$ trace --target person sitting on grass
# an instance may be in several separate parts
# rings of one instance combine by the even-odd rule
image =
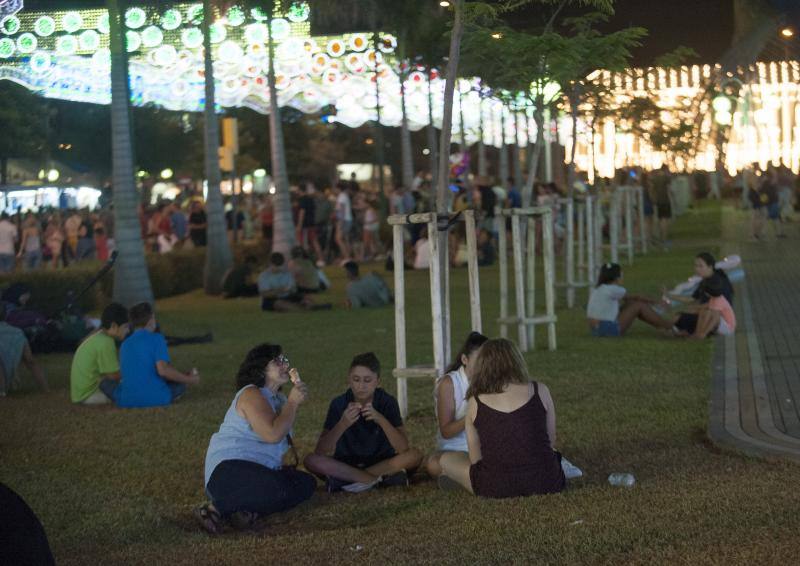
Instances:
[[[212,501],[195,510],[195,516],[205,530],[212,534],[221,534],[226,522],[238,530],[254,528],[261,517],[290,509],[309,499],[315,491],[316,481],[312,475],[296,470],[297,458],[290,435],[300,406],[307,398],[307,388],[295,370],[290,370],[289,360],[284,356],[280,345],[262,344],[252,349],[240,367],[236,379],[237,391],[218,431],[210,439],[205,461],[205,480],[206,492]],[[294,466],[283,466],[284,458],[290,450],[294,455]],[[279,390],[291,380],[294,385],[287,398]]]
[[[332,308],[330,304],[314,305],[311,299],[298,292],[295,280],[291,272],[286,269],[284,256],[280,253],[276,252],[271,254],[269,267],[258,276],[258,287],[259,293],[262,298],[262,310],[266,311],[287,312],[299,310],[323,310]]]
[[[320,278],[320,272],[306,251],[300,246],[295,246],[291,252],[291,258],[288,264],[288,270],[294,277],[297,287],[298,292],[303,294],[318,293],[327,289],[327,284]]]
[[[448,367],[445,375],[437,379],[434,389],[435,412],[438,424],[437,437],[437,451],[427,458],[426,467],[429,474],[436,479],[442,472],[440,462],[441,455],[449,451],[468,452],[465,424],[467,405],[466,393],[469,387],[471,370],[480,348],[489,339],[478,332],[471,332],[452,364]]]
[[[629,295],[625,288],[621,286],[623,279],[621,267],[615,263],[607,263],[602,266],[596,287],[591,290],[589,302],[587,308],[587,316],[593,337],[619,337],[626,333],[636,319],[640,320],[656,328],[667,330],[672,329],[672,323],[659,315],[651,306],[659,301],[640,296]]]
[[[365,491],[377,486],[408,486],[408,477],[420,464],[422,457],[419,451],[410,447],[396,399],[380,387],[380,364],[375,354],[371,352],[355,356],[350,366],[347,392],[331,401],[326,419],[314,453],[305,458],[305,467],[313,473],[326,478],[328,492],[343,490],[353,493]]]
[[[368,274],[362,277],[359,274],[359,267],[356,262],[350,261],[343,265],[347,275],[348,281],[346,288],[347,300],[347,306],[350,308],[377,307],[384,306],[392,302],[392,296],[390,291],[383,279],[374,272]]]
[[[17,370],[20,363],[24,363],[43,391],[47,392],[49,388],[43,371],[32,354],[27,338],[22,330],[7,323],[6,318],[7,308],[5,303],[0,300],[0,397],[4,397],[16,382]]]
[[[724,336],[730,336],[734,334],[736,329],[736,318],[732,307],[724,295],[724,284],[722,278],[716,274],[704,282],[703,287],[708,302],[700,308],[695,331],[691,338],[701,340],[714,333]]]
[[[493,498],[517,497],[560,492],[565,488],[566,480],[560,464],[561,455],[554,450],[556,438],[556,418],[554,405],[548,388],[543,384],[530,380],[522,354],[513,343],[505,339],[488,340],[482,345],[471,369],[472,381],[466,393],[468,401],[465,422],[468,452],[450,451],[442,454],[439,461],[444,475],[440,480],[441,487],[463,488],[478,496]]]
[[[118,407],[127,408],[141,408],[170,405],[185,393],[187,385],[199,384],[200,376],[196,368],[187,373],[180,372],[171,365],[165,337],[156,331],[157,323],[152,306],[147,302],[134,305],[128,313],[133,332],[123,343],[120,349],[121,381],[103,380],[100,385],[101,391],[115,402]]]
[[[120,380],[120,369],[115,341],[123,341],[128,332],[128,311],[119,303],[111,303],[103,311],[101,318],[101,328],[87,337],[77,348],[72,361],[70,376],[70,390],[72,402],[87,405],[97,405],[109,403],[112,399],[100,390],[100,383],[104,380],[109,380],[114,384]]]
[[[707,252],[698,253],[694,260],[694,272],[696,276],[702,278],[690,297],[668,293],[666,298],[684,304],[684,311],[675,316],[673,322],[674,326],[673,331],[678,335],[693,335],[696,331],[699,317],[698,312],[708,301],[708,296],[706,292],[706,287],[709,281],[716,276],[722,287],[722,293],[729,304],[733,305],[734,291],[731,282],[724,270],[717,267],[717,263],[713,255]]]
[[[223,278],[223,298],[252,297],[258,295],[258,286],[251,281],[257,262],[256,258],[251,255],[247,255],[242,264],[234,266],[227,271]]]

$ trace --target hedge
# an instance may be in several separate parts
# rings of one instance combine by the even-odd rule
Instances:
[[[100,261],[93,261],[76,264],[56,270],[18,271],[9,275],[0,275],[0,289],[4,289],[13,283],[24,283],[31,288],[31,308],[50,315],[55,313],[66,304],[69,290],[76,293],[82,290],[103,265]],[[158,299],[185,293],[202,287],[205,258],[205,248],[186,250],[177,250],[167,254],[147,254],[146,259],[154,296]],[[85,312],[96,311],[108,303],[113,295],[113,270],[80,299],[79,306]],[[234,260],[241,263],[246,255],[254,255],[261,264],[266,264],[268,250],[259,243],[238,244],[234,249]]]

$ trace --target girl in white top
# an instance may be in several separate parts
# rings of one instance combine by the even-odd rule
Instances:
[[[623,279],[621,267],[614,263],[607,263],[602,266],[596,287],[591,290],[589,302],[587,308],[587,318],[593,335],[597,337],[619,337],[625,333],[637,318],[654,327],[668,330],[672,328],[672,323],[655,312],[651,305],[659,302],[645,297],[628,294],[626,289],[621,286]]]
[[[466,393],[469,386],[469,373],[479,348],[489,339],[478,332],[471,332],[462,348],[449,368],[446,374],[437,380],[434,390],[434,400],[438,426],[437,433],[437,450],[427,458],[426,468],[432,477],[438,477],[442,472],[439,461],[443,453],[449,451],[468,452],[464,420],[467,408]]]

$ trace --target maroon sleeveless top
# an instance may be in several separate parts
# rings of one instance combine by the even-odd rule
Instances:
[[[484,497],[499,498],[525,496],[560,492],[564,489],[566,481],[560,463],[560,455],[551,448],[546,423],[547,413],[539,396],[537,383],[533,382],[534,394],[524,405],[508,413],[493,409],[476,398],[478,408],[474,424],[480,440],[482,459],[470,467],[470,477],[474,493]]]

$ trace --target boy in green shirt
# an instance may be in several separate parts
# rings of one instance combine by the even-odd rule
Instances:
[[[82,342],[75,353],[72,363],[70,381],[72,402],[87,405],[97,405],[112,402],[100,389],[99,386],[102,380],[107,379],[118,381],[120,377],[120,369],[116,347],[115,340],[122,341],[128,333],[128,312],[123,306],[117,303],[111,303],[104,309],[101,319],[101,328]]]

